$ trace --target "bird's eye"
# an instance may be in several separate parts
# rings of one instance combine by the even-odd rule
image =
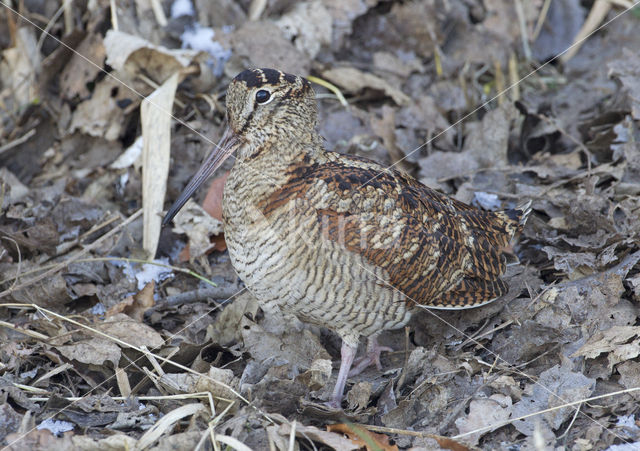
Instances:
[[[256,92],[255,98],[257,103],[259,104],[263,104],[267,103],[270,99],[272,94],[268,91],[263,89]]]

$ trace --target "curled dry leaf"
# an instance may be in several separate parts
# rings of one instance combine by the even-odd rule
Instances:
[[[108,166],[112,169],[124,169],[133,166],[137,169],[141,166],[141,161],[140,163],[143,147],[143,137],[139,136],[121,155]]]
[[[211,366],[207,374],[199,377],[196,382],[195,386],[196,392],[210,392],[215,397],[223,399],[231,400],[235,399],[236,396],[230,388],[237,389],[238,384],[238,380],[234,375],[232,370],[218,368]]]
[[[105,450],[128,449],[135,449],[136,439],[125,434],[115,434],[105,438],[99,439],[94,439],[87,435],[83,436],[75,436],[71,438],[73,445],[82,450]]]
[[[511,415],[512,401],[510,397],[500,394],[495,394],[486,399],[478,399],[471,401],[469,408],[469,412],[467,416],[456,419],[455,424],[461,434],[463,434],[480,429],[485,430],[471,434],[465,438],[475,446],[483,435],[503,426],[503,422],[507,420]]]
[[[77,53],[73,54],[69,62],[65,67],[60,75],[60,86],[64,98],[68,100],[83,99],[87,97],[91,94],[88,87],[101,71],[106,54],[103,42],[102,35],[98,33],[90,32],[77,47]]]
[[[210,340],[214,343],[218,343],[222,345],[226,345],[238,342],[242,340],[242,331],[241,324],[245,315],[252,318],[256,317],[259,307],[255,298],[252,294],[247,291],[243,291],[233,299],[235,300],[226,306],[215,319],[207,328],[206,342]]]
[[[390,97],[399,105],[407,105],[411,99],[399,89],[393,86],[387,81],[373,74],[365,72],[352,67],[339,67],[326,70],[321,73],[323,77],[350,92],[357,93],[367,88],[381,91]]]
[[[355,383],[347,394],[346,398],[349,405],[349,409],[354,411],[361,410],[365,409],[368,405],[371,397],[372,391],[372,383],[365,381]]]
[[[143,141],[143,176],[142,199],[144,215],[143,220],[143,247],[151,259],[155,256],[161,231],[162,213],[169,167],[170,155],[172,108],[179,77],[179,73],[175,72],[157,89],[143,101],[141,108],[142,131]]]
[[[117,313],[123,313],[140,322],[143,320],[144,312],[150,308],[155,304],[154,297],[155,281],[153,280],[145,284],[144,288],[134,295],[128,296],[122,301],[111,308],[106,312],[106,316],[109,317]]]
[[[164,344],[164,340],[161,335],[149,326],[139,322],[122,313],[118,313],[108,318],[103,322],[95,325],[95,328],[104,333],[136,347],[145,346],[150,349],[156,348]]]
[[[55,347],[62,355],[71,360],[75,360],[82,363],[102,366],[107,361],[112,362],[114,369],[117,368],[121,355],[120,347],[113,342],[104,338],[93,338],[68,345],[58,346]]]
[[[582,356],[593,359],[606,352],[609,365],[609,369],[618,363],[632,359],[640,355],[640,326],[615,326],[605,331],[598,331],[577,351],[571,357]]]
[[[175,73],[180,72],[191,65],[207,59],[208,55],[204,52],[186,49],[169,49],[162,46],[155,45],[144,39],[121,31],[109,30],[106,35],[104,42],[107,58],[106,63],[117,71],[123,71],[132,79],[138,74],[143,73],[158,83],[162,83]]]
[[[97,83],[91,97],[79,104],[73,114],[70,127],[70,132],[78,131],[91,136],[104,138],[108,141],[115,141],[121,136],[122,130],[125,123],[125,113],[123,109],[118,106],[119,100],[134,98],[134,93],[121,86],[119,82],[109,77],[106,77]]]
[[[187,235],[189,242],[189,254],[190,259],[196,258],[206,253],[215,247],[215,243],[211,243],[210,236],[221,234],[223,230],[221,221],[212,217],[197,203],[190,199],[175,217],[173,221],[175,225],[174,232]]]
[[[210,366],[207,374],[198,375],[191,373],[166,373],[160,378],[159,382],[167,389],[174,394],[186,393],[193,394],[191,393],[209,392],[215,397],[226,399],[232,399],[236,396],[230,388],[235,390],[238,384],[238,380],[234,376],[232,371],[218,368]]]
[[[0,186],[4,185],[5,192],[4,193],[4,198],[0,197],[3,202],[0,205],[0,211],[17,202],[24,198],[29,192],[29,188],[25,185],[10,171],[5,167],[0,167]]]

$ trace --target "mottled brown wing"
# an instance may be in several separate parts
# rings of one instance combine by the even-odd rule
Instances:
[[[484,212],[430,189],[402,173],[387,170],[370,161],[331,153],[328,162],[290,167],[288,181],[265,201],[262,210],[267,215],[294,197],[307,198],[316,209],[317,218],[324,237],[338,243],[348,250],[361,255],[370,262],[386,270],[389,276],[388,283],[420,305],[444,308],[462,308],[481,304],[502,294],[505,288],[499,277],[506,270],[501,248],[507,245],[517,227],[509,214]]]
[[[347,250],[361,255],[368,261],[385,270],[388,274],[388,279],[379,281],[381,285],[388,284],[404,293],[411,301],[421,304],[428,305],[431,301],[456,286],[463,277],[468,253],[464,251],[463,246],[437,230],[430,232],[412,218],[408,217],[404,221],[394,224],[389,224],[379,217],[337,212],[329,209],[319,209],[317,215],[324,238],[337,242]]]
[[[512,237],[521,231],[528,212],[528,204],[523,207],[497,212],[483,211],[455,199],[449,197],[437,191],[427,187],[413,178],[401,172],[394,171],[394,175],[406,186],[410,186],[418,192],[422,199],[426,199],[435,204],[441,204],[450,202],[451,206],[458,212],[471,227],[475,235],[485,237],[494,247],[504,247],[508,245]]]

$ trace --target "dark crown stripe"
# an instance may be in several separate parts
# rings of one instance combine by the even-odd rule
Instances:
[[[247,87],[251,88],[254,87],[258,87],[264,85],[266,81],[265,76],[263,70],[259,69],[250,69],[242,72],[235,77],[235,81],[241,81],[245,83]]]
[[[280,81],[282,75],[284,75],[280,71],[272,69],[266,68],[261,69],[267,84],[274,85],[278,84]]]
[[[297,78],[296,76],[291,74],[283,73],[283,80],[289,83],[295,83]]]
[[[288,76],[281,72],[273,69],[263,68],[265,69],[251,69],[243,71],[235,77],[235,80],[244,82],[248,88],[258,87],[266,85],[274,85],[280,82],[282,75],[286,80]],[[295,76],[291,76],[295,81]]]
[[[284,82],[292,84],[296,84],[299,80],[300,82],[302,90],[305,91],[311,88],[310,84],[306,79],[290,74],[284,73],[280,71],[268,68],[264,68],[260,69],[249,69],[242,72],[235,77],[235,80],[244,82],[248,88],[252,88],[267,85],[276,85]]]

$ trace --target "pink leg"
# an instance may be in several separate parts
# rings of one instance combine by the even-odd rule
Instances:
[[[332,400],[326,404],[332,408],[338,409],[340,408],[348,375],[357,350],[357,346],[349,346],[343,339],[341,350],[341,363],[335,387],[333,393]]]
[[[383,369],[380,360],[380,356],[381,352],[393,352],[392,348],[384,346],[380,346],[377,341],[377,336],[369,336],[365,356],[361,358],[356,362],[354,368],[349,373],[349,377],[359,374],[372,364],[375,364],[378,370]]]

